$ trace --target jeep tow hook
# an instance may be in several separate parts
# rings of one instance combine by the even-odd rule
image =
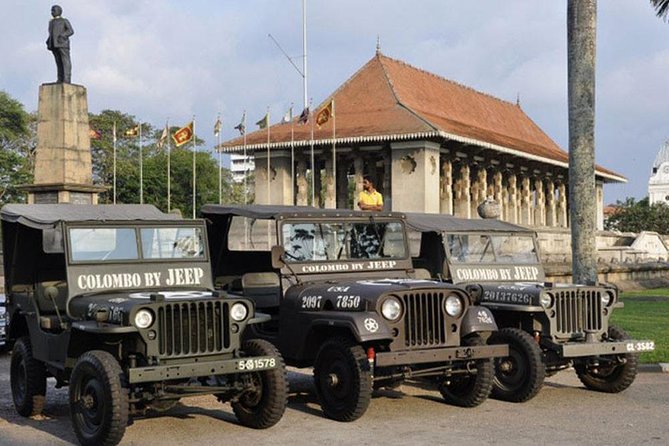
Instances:
[[[369,365],[370,373],[373,379],[374,375],[375,354],[375,351],[373,347],[369,347],[367,350],[367,357]]]

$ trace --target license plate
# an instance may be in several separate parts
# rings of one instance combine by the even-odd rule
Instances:
[[[626,348],[628,352],[640,352],[653,351],[655,348],[655,343],[652,341],[645,341],[641,342],[627,343]]]
[[[259,358],[253,358],[241,359],[237,361],[236,369],[240,371],[251,371],[272,369],[277,366],[277,362],[276,358],[268,357],[263,357]]]

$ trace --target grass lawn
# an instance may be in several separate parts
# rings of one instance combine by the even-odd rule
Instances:
[[[634,339],[655,341],[656,351],[641,354],[641,363],[669,362],[669,288],[649,290],[624,292],[620,298],[626,307],[614,311],[611,319],[611,323],[621,327],[627,331]]]

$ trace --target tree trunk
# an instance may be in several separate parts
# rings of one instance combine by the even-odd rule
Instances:
[[[595,283],[597,279],[596,264],[596,241],[595,237],[596,219],[595,166],[594,123],[595,113],[595,66],[596,32],[596,0],[568,0],[567,22],[568,52],[568,95],[569,117],[569,191],[572,245],[572,265],[574,282],[582,284]]]

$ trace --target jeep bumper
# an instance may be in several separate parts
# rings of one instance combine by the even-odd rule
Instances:
[[[257,357],[249,357],[203,362],[180,364],[143,367],[130,368],[127,373],[129,383],[157,382],[169,380],[173,380],[196,377],[268,370],[279,367],[280,362],[276,357],[268,356],[259,356]]]
[[[652,351],[655,349],[654,342],[645,340],[624,340],[613,342],[596,342],[592,343],[580,342],[572,342],[561,344],[556,344],[558,353],[563,357],[567,358],[593,356],[598,356],[622,354]]]
[[[508,345],[465,346],[394,352],[382,352],[376,353],[376,367],[395,366],[430,363],[438,363],[490,358],[507,356],[509,353]]]

